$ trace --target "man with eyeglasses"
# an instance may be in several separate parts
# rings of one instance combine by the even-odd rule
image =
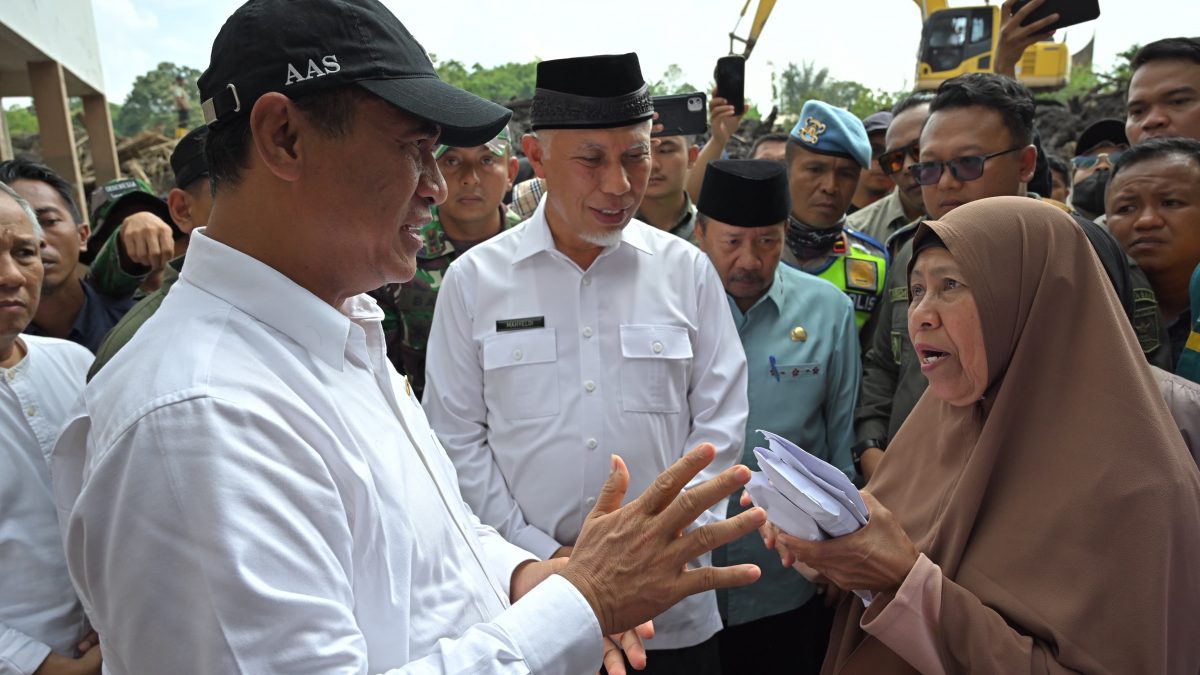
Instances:
[[[1070,203],[1082,216],[1093,220],[1104,214],[1105,193],[1113,165],[1129,145],[1124,122],[1116,119],[1103,119],[1092,124],[1084,130],[1077,140],[1075,155],[1072,161],[1074,168],[1073,189]]]
[[[937,220],[962,204],[994,196],[1028,195],[1026,186],[1034,174],[1038,154],[1033,142],[1035,108],[1032,95],[1026,87],[1004,76],[982,73],[960,76],[943,82],[929,107],[930,115],[920,135],[919,161],[905,167],[912,179],[922,186],[924,204],[929,218]],[[894,255],[878,320],[864,362],[864,376],[855,425],[857,441],[851,454],[860,473],[869,480],[885,448],[928,385],[907,333],[908,286],[906,277],[912,253],[912,241],[904,241]],[[1133,295],[1125,258],[1114,239],[1094,223],[1077,217],[1103,264],[1128,315],[1132,315]],[[892,237],[893,243],[911,233],[907,227]]]
[[[857,185],[861,171],[869,168],[872,157],[870,143],[863,123],[849,111],[811,99],[803,105],[799,119],[791,132],[785,149],[791,206],[782,260],[789,265],[829,281],[844,291],[854,304],[857,328],[864,339],[871,334],[865,327],[877,307],[888,265],[888,257],[881,243],[846,226],[846,212]]]
[[[929,103],[933,97],[932,92],[915,92],[895,105],[891,111],[892,120],[886,131],[883,152],[878,159],[880,169],[890,177],[897,186],[888,196],[848,216],[846,225],[886,244],[890,236],[925,213],[920,185],[903,169],[918,160],[919,137],[929,113]]]

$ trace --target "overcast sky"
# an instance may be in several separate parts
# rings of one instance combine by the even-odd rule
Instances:
[[[714,61],[729,51],[728,33],[733,29],[744,0],[685,0],[678,2],[638,0],[522,0],[449,0],[423,1],[384,0],[428,51],[440,59],[487,65],[580,55],[637,51],[647,80],[657,80],[671,63],[681,66],[689,83],[704,89],[711,84]],[[921,24],[918,7],[910,0],[779,0],[747,66],[747,95],[765,111],[770,108],[770,73],[792,62],[811,61],[830,70],[832,76],[891,91],[911,86]],[[136,77],[165,60],[203,70],[208,64],[212,39],[241,0],[93,0],[106,88],[110,100],[122,103]],[[1096,21],[1067,29],[1065,37],[1073,53],[1095,35],[1097,68],[1108,68],[1117,53],[1131,45],[1173,35],[1182,29],[1200,33],[1200,11],[1195,0],[1101,0],[1102,16]],[[738,34],[746,34],[758,0],[754,0]],[[956,7],[976,4],[967,0],[951,0]]]

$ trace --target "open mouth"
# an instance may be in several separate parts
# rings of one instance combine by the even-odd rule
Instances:
[[[920,359],[923,364],[929,365],[937,363],[950,356],[948,353],[931,349],[922,349],[920,352]]]

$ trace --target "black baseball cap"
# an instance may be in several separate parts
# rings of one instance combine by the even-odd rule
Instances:
[[[175,176],[175,184],[177,188],[183,189],[195,181],[210,174],[204,151],[204,146],[208,131],[207,126],[201,126],[193,129],[180,139],[170,157],[170,163]]]
[[[1097,121],[1086,128],[1080,135],[1076,143],[1075,155],[1079,156],[1090,152],[1101,144],[1110,143],[1115,147],[1130,146],[1126,133],[1124,120],[1110,118]]]
[[[213,43],[210,65],[198,81],[205,121],[211,128],[250,112],[255,101],[265,93],[280,92],[294,99],[354,83],[406,113],[437,123],[442,129],[441,144],[468,148],[486,143],[502,131],[512,113],[505,108],[441,81],[424,49],[390,10],[377,0],[249,0],[227,20]]]

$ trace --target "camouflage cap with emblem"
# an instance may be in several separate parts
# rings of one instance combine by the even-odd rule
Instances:
[[[173,239],[184,236],[173,221],[167,202],[155,195],[149,184],[139,178],[124,178],[111,181],[97,188],[92,194],[91,234],[88,240],[86,249],[80,253],[81,263],[90,264],[108,239],[125,219],[134,213],[146,211],[154,214],[171,227]]]
[[[510,138],[507,127],[506,127],[494,138],[483,144],[493,154],[498,157],[503,157],[508,154],[510,145]],[[434,158],[440,158],[452,147],[447,145],[439,145],[434,152]]]
[[[851,158],[864,169],[870,168],[872,154],[869,137],[862,121],[849,111],[820,101],[810,100],[804,104],[799,118],[790,135],[790,142],[805,150],[819,154]]]

